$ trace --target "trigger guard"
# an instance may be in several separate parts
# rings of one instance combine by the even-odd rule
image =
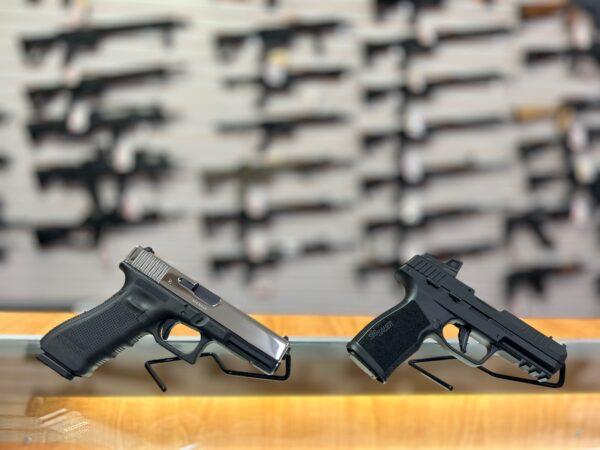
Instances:
[[[175,355],[182,360],[186,361],[190,364],[194,364],[203,350],[211,341],[211,340],[202,335],[197,345],[194,350],[188,353],[183,352],[165,339],[168,337],[172,328],[180,321],[175,319],[168,319],[158,324],[149,331],[151,333],[158,344]],[[165,331],[162,330],[166,327]]]
[[[455,358],[468,365],[472,367],[478,367],[486,363],[488,360],[498,349],[492,344],[490,344],[485,355],[480,359],[476,360],[467,356],[467,355],[460,352],[449,344],[443,336],[442,334],[434,333],[431,337],[440,345],[445,348],[452,353]]]

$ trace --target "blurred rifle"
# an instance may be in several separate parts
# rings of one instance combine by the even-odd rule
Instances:
[[[432,53],[439,47],[447,43],[458,42],[468,42],[485,38],[501,36],[510,34],[513,30],[511,28],[503,26],[469,29],[447,30],[440,30],[429,40],[413,36],[404,38],[395,38],[378,41],[371,41],[364,44],[364,59],[367,64],[372,64],[379,55],[393,49],[401,50],[405,58],[410,58],[417,55]]]
[[[529,175],[527,181],[530,190],[536,190],[549,183],[557,181],[567,182],[569,187],[567,195],[568,200],[576,196],[578,192],[584,192],[589,194],[589,198],[593,204],[592,206],[596,207],[600,206],[600,172],[596,171],[589,179],[581,177],[573,166],[569,166],[565,171],[549,172],[538,174]]]
[[[282,216],[291,216],[311,214],[319,214],[337,212],[348,208],[348,204],[328,201],[318,201],[316,202],[309,202],[291,203],[277,206],[273,206],[263,211],[257,212],[249,211],[245,208],[240,210],[220,213],[208,213],[204,215],[203,219],[205,227],[208,233],[213,233],[216,229],[228,224],[233,223],[239,227],[241,235],[244,235],[247,229],[257,226],[269,225],[274,220]]]
[[[504,219],[504,242],[508,243],[518,229],[522,229],[530,231],[537,239],[542,246],[548,248],[555,248],[554,243],[543,227],[547,222],[567,220],[570,216],[570,209],[566,206],[552,210],[547,210],[540,208],[536,208],[520,213],[508,214]]]
[[[219,125],[219,131],[226,134],[239,133],[243,133],[254,130],[258,130],[262,132],[262,139],[259,145],[259,150],[266,150],[274,138],[282,136],[288,137],[294,134],[299,127],[321,126],[344,124],[347,120],[346,116],[341,114],[300,114],[302,115],[292,116],[285,118],[275,118],[246,122],[227,122]]]
[[[242,266],[246,271],[246,276],[248,280],[252,279],[258,269],[273,268],[287,261],[308,257],[328,255],[350,250],[354,247],[351,243],[339,243],[319,240],[306,243],[296,246],[277,246],[268,248],[263,254],[255,255],[246,252],[229,256],[216,256],[211,259],[211,268],[216,274],[220,274],[227,270]]]
[[[114,142],[124,133],[143,125],[160,126],[174,118],[169,115],[159,106],[152,106],[143,108],[126,108],[118,110],[109,111],[93,110],[89,117],[88,123],[80,129],[71,125],[69,118],[54,120],[39,120],[28,123],[28,130],[31,138],[36,144],[50,137],[56,137],[69,140],[76,140],[87,139],[101,131],[109,132]]]
[[[85,25],[52,34],[21,38],[22,49],[27,59],[33,63],[40,63],[52,49],[59,48],[63,50],[63,60],[65,64],[70,63],[80,52],[96,50],[100,43],[108,38],[153,31],[162,33],[165,42],[170,44],[174,30],[184,27],[185,23],[179,20],[166,19],[132,22],[125,22],[118,24],[113,24],[89,26]]]
[[[519,125],[527,124],[555,117],[562,112],[582,112],[600,109],[600,105],[596,99],[566,99],[564,106],[556,107],[520,106],[515,108],[506,115],[499,114],[493,115],[434,120],[425,123],[420,129],[413,131],[405,127],[399,127],[380,132],[369,132],[363,133],[363,148],[368,151],[379,144],[391,140],[395,140],[402,144],[414,144],[425,143],[436,134],[442,132],[467,130],[514,124]],[[546,144],[542,144],[538,139],[531,142],[533,147],[540,147],[550,146],[555,140],[554,138]],[[535,149],[527,150],[528,143],[524,143],[518,151],[522,153],[535,152]],[[589,139],[596,139],[596,129],[588,129]]]
[[[0,125],[5,125],[7,121],[8,122],[11,117],[11,115],[5,111],[0,110]]]
[[[351,161],[322,158],[321,159],[305,160],[289,160],[269,162],[262,164],[245,164],[232,169],[212,170],[205,171],[203,177],[207,188],[211,190],[224,183],[233,181],[240,183],[242,192],[245,190],[244,187],[251,184],[261,184],[269,183],[278,175],[282,173],[292,173],[307,176],[324,171],[350,167]]]
[[[86,188],[90,194],[95,206],[100,207],[100,201],[98,191],[99,183],[104,179],[113,179],[117,181],[120,199],[127,185],[132,179],[140,177],[156,181],[167,174],[173,169],[173,165],[165,153],[159,154],[154,154],[140,148],[134,154],[133,162],[130,167],[120,170],[116,168],[112,161],[109,152],[102,150],[97,150],[95,158],[74,166],[57,166],[38,169],[36,173],[40,186],[44,189],[53,183],[57,182]]]
[[[567,155],[571,152],[569,140],[566,133],[561,133],[561,134],[545,138],[538,138],[525,141],[519,144],[518,151],[522,160],[528,160],[536,154],[542,152],[554,149],[560,149]],[[600,139],[600,128],[595,128],[589,127],[585,129],[585,141],[589,143],[593,143]]]
[[[94,208],[92,213],[83,219],[83,221],[67,225],[48,225],[39,227],[35,229],[35,233],[39,246],[45,248],[53,246],[64,245],[74,247],[96,247],[100,242],[104,234],[113,230],[145,225],[156,224],[175,219],[173,217],[157,211],[146,211],[138,217],[130,218],[117,209],[105,212]]]
[[[278,5],[279,1],[277,0],[265,0],[262,2],[266,8],[274,8]],[[221,0],[221,3],[253,3],[252,1],[244,0],[230,0],[224,1],[226,0]]]
[[[567,276],[581,274],[584,269],[580,263],[565,263],[563,264],[553,264],[536,266],[524,267],[511,270],[505,277],[504,282],[506,297],[508,301],[512,300],[519,289],[524,287],[528,287],[535,293],[541,296],[545,293],[546,287],[546,283],[549,278]]]
[[[548,138],[542,138],[530,139],[526,141],[521,142],[518,146],[518,151],[520,158],[524,161],[528,160],[538,153],[549,150],[553,148],[561,148],[564,142],[564,136],[555,136]]]
[[[490,212],[484,208],[472,206],[461,206],[459,207],[444,207],[426,211],[414,220],[408,220],[400,218],[393,218],[370,220],[365,224],[364,229],[365,234],[371,235],[383,230],[390,229],[394,229],[406,232],[413,230],[422,230],[435,223],[464,218],[472,217],[484,214]]]
[[[280,76],[274,77],[270,77],[266,74],[247,76],[230,77],[225,80],[225,86],[230,89],[242,86],[257,86],[260,90],[257,102],[258,106],[263,107],[274,93],[289,93],[297,85],[303,82],[318,81],[335,81],[339,80],[347,73],[347,69],[337,68],[329,69],[314,69],[292,70],[286,72]]]
[[[132,86],[137,86],[142,83],[156,81],[164,82],[178,73],[175,69],[160,66],[143,69],[126,71],[117,73],[106,73],[90,74],[83,77],[75,84],[65,83],[31,87],[27,89],[27,95],[33,107],[39,112],[43,110],[51,101],[59,97],[64,96],[68,97],[70,106],[81,100],[91,98],[97,98],[101,96],[111,89]]]
[[[594,194],[595,184],[586,180],[581,180],[576,169],[575,164],[572,159],[572,155],[582,149],[573,148],[566,134],[560,135],[545,139],[539,139],[521,143],[519,147],[519,151],[521,158],[525,160],[540,152],[555,149],[561,150],[563,154],[565,167],[563,170],[529,174],[527,177],[527,185],[530,190],[535,190],[555,181],[568,181],[573,187],[582,186],[589,189],[592,194]],[[600,128],[587,128],[585,131],[584,145],[597,141],[600,137]]]
[[[422,99],[429,98],[436,93],[440,89],[463,86],[469,86],[487,84],[497,81],[503,80],[504,76],[500,73],[491,71],[487,72],[469,74],[440,76],[427,78],[421,83],[398,83],[387,86],[382,86],[368,87],[363,90],[363,98],[368,103],[373,103],[378,100],[385,98],[391,95],[397,95],[401,96],[405,99]]]
[[[443,261],[455,258],[460,258],[483,255],[491,252],[501,247],[497,242],[485,242],[481,243],[469,244],[459,246],[455,246],[444,248],[440,248],[428,253],[434,256],[435,258]]]
[[[597,64],[600,63],[600,43],[595,42],[586,48],[579,48],[574,46],[551,49],[532,49],[526,50],[524,57],[524,63],[528,66],[532,66],[561,59],[565,59],[572,62],[576,62],[582,59],[590,59]]]
[[[26,0],[27,3],[31,5],[39,5],[44,0]],[[59,3],[62,3],[63,8],[64,7],[69,6],[72,2],[74,0],[59,0]]]
[[[552,119],[556,119],[560,128],[568,130],[569,125],[572,123],[574,117],[582,113],[596,111],[600,111],[600,98],[574,97],[563,99],[557,106],[521,106],[516,109],[515,118],[518,123],[531,123],[539,120]],[[537,138],[526,141],[519,145],[518,151],[521,159],[525,161],[536,153],[558,146],[568,146],[567,134],[563,132],[559,135],[541,139]],[[598,139],[598,131],[592,127],[587,130],[588,139]]]
[[[535,191],[545,186],[550,183],[557,181],[567,181],[573,184],[577,183],[574,172],[570,168],[563,170],[554,172],[547,172],[531,174],[527,175],[527,186],[530,191]]]
[[[362,188],[364,192],[371,193],[375,190],[389,185],[404,187],[420,187],[425,185],[432,180],[441,179],[448,177],[457,177],[466,175],[491,173],[500,171],[510,166],[506,163],[484,164],[480,162],[472,161],[457,163],[427,169],[417,178],[408,177],[402,174],[394,174],[383,176],[376,176],[364,178],[362,182]]]
[[[271,51],[278,48],[288,48],[299,36],[307,36],[312,38],[317,51],[322,51],[322,40],[326,35],[331,34],[346,26],[344,22],[337,20],[322,19],[313,21],[303,20],[297,20],[291,21],[283,25],[255,29],[245,32],[231,32],[218,34],[216,38],[216,45],[218,54],[221,59],[226,62],[230,62],[240,50],[246,42],[255,39],[261,41],[261,60],[264,60]]]
[[[499,244],[494,242],[486,242],[482,243],[471,244],[446,248],[440,248],[433,251],[427,251],[427,253],[441,260],[446,260],[454,258],[483,255],[499,248]],[[358,278],[363,278],[373,273],[391,271],[395,271],[398,267],[406,262],[398,258],[369,260],[358,267],[357,272]]]
[[[454,119],[448,119],[433,121],[424,124],[423,129],[415,132],[401,127],[385,131],[371,132],[364,133],[362,138],[363,148],[366,150],[370,150],[375,146],[390,140],[395,140],[402,144],[410,144],[425,143],[434,135],[441,132],[466,130],[488,128],[503,125],[507,123],[506,117],[495,115],[490,116],[482,116]]]
[[[373,0],[374,18],[378,21],[383,20],[387,14],[389,14],[390,10],[397,8],[401,4],[408,4],[412,9],[413,20],[417,19],[422,11],[441,8],[446,3],[445,0]]]

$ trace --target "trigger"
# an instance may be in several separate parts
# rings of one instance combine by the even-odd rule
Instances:
[[[467,352],[467,346],[469,338],[471,331],[471,329],[465,326],[459,326],[459,333],[458,335],[459,347],[462,352],[465,353]]]
[[[167,340],[173,327],[178,324],[178,320],[174,319],[169,319],[164,322],[160,328],[160,336],[163,340]]]

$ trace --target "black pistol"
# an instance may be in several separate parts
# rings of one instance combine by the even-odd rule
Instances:
[[[415,256],[400,267],[396,273],[396,279],[405,285],[406,295],[402,302],[371,321],[364,329],[347,344],[347,349],[352,359],[369,375],[384,384],[394,370],[416,352],[426,338],[431,337],[448,350],[453,355],[409,361],[410,365],[449,391],[453,387],[416,364],[455,358],[498,378],[549,387],[560,387],[565,383],[567,348],[539,332],[507,311],[498,311],[474,295],[474,290],[455,278],[463,263],[453,259],[444,264],[427,253],[421,256]],[[493,372],[483,365],[496,352],[528,373],[531,377],[519,377]],[[458,345],[449,343],[444,336],[443,330],[448,323],[458,327]],[[470,337],[485,347],[485,355],[476,358],[468,352],[471,343]],[[559,380],[555,382],[548,381],[560,370]]]
[[[150,248],[135,247],[119,266],[125,275],[125,284],[113,297],[98,306],[59,325],[44,336],[40,343],[42,352],[38,356],[39,360],[67,379],[89,375],[100,365],[110,358],[114,357],[127,346],[133,346],[144,334],[152,334],[157,343],[174,354],[175,358],[147,361],[146,368],[164,392],[166,387],[151,368],[152,364],[181,360],[194,364],[199,357],[212,356],[224,372],[233,375],[281,380],[289,377],[289,343],[287,339],[279,336],[198,283],[157,257]],[[202,353],[206,345],[212,341],[216,341],[257,368],[263,373],[242,372],[225,369],[219,357],[213,353]],[[201,339],[193,351],[186,353],[167,341],[170,331],[179,322],[201,332]],[[287,370],[283,376],[274,374],[285,358]]]

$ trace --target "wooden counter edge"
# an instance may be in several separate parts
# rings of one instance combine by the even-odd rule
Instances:
[[[252,315],[259,321],[279,334],[290,336],[337,337],[349,337],[354,335],[372,319],[368,316],[338,316],[316,315]],[[55,326],[73,316],[71,312],[0,312],[0,334],[9,335],[42,335]],[[545,319],[533,318],[524,320],[545,334],[561,339],[600,339],[600,318],[593,318]],[[176,334],[185,335],[187,330],[183,329]]]

